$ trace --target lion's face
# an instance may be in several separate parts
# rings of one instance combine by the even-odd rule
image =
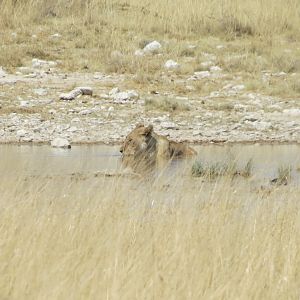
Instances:
[[[122,154],[122,160],[125,166],[132,166],[135,164],[145,163],[149,164],[155,158],[156,144],[156,139],[152,136],[153,128],[151,125],[147,127],[143,125],[137,125],[135,129],[127,136],[123,144],[120,149],[120,151]]]

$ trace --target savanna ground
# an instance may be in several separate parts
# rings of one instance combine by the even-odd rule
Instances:
[[[49,140],[49,135],[79,130],[79,136],[96,131],[100,141],[107,129],[107,141],[121,139],[125,134],[113,138],[110,130],[113,126],[112,120],[122,120],[122,131],[126,122],[134,123],[142,113],[146,118],[158,118],[168,113],[167,121],[183,123],[202,132],[197,141],[212,125],[226,131],[230,137],[236,128],[226,127],[240,125],[244,134],[259,133],[254,139],[266,137],[275,132],[274,139],[278,138],[281,130],[287,126],[287,135],[298,139],[299,114],[292,109],[299,109],[300,31],[300,2],[295,0],[237,1],[138,1],[134,0],[122,1],[26,1],[2,0],[0,4],[0,64],[10,75],[20,71],[20,67],[29,66],[33,58],[58,61],[59,70],[46,82],[25,76],[20,82],[0,84],[0,136],[2,141],[30,141]],[[9,177],[5,171],[14,169],[14,162],[3,159],[0,186],[1,193],[0,250],[0,299],[299,299],[299,225],[299,188],[293,185],[268,187],[263,189],[252,188],[246,179],[236,184],[228,174],[210,181],[191,177],[191,172],[174,178],[159,177],[153,180],[122,178],[31,178],[18,174]],[[44,102],[24,108],[19,106],[20,100],[36,100],[32,94],[32,88],[48,88],[48,97],[55,98],[61,92],[86,83],[93,84],[97,93],[92,102],[84,98],[72,103]],[[141,95],[159,92],[189,98],[172,102],[164,97],[146,99],[142,106],[122,106],[103,101],[99,95],[117,85],[123,89],[136,89]],[[159,40],[163,46],[161,53],[150,56],[135,57],[134,52],[151,40]],[[186,82],[195,72],[209,70],[211,64],[221,67],[225,76]],[[245,95],[222,93],[227,84],[234,86],[244,85]],[[96,72],[111,75],[111,82],[96,83],[88,77]],[[170,58],[180,63],[181,68],[171,72],[164,70],[163,65]],[[99,99],[104,108],[87,116],[78,112],[92,108]],[[81,130],[79,123],[91,120],[90,131]],[[247,123],[240,123],[241,111],[246,111]],[[63,127],[75,117],[77,127]],[[59,74],[66,74],[73,79],[64,83]],[[16,132],[20,129],[34,132],[33,136],[28,136],[23,132]],[[178,136],[172,130],[169,134],[181,139],[185,132]],[[215,131],[207,140],[216,139]],[[199,124],[193,123],[199,113]],[[45,129],[41,124],[51,124]],[[96,122],[101,115],[101,124]]]

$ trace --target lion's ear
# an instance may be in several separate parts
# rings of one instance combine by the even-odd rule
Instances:
[[[148,127],[145,127],[143,134],[146,135],[150,135],[152,133],[153,129],[153,125],[149,125]]]

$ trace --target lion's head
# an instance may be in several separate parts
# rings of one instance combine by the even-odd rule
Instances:
[[[155,163],[156,149],[156,138],[152,135],[153,131],[153,125],[145,126],[139,123],[135,128],[126,138],[123,144],[120,149],[120,151],[122,154],[122,161],[125,166],[132,166],[135,164],[142,165],[140,164],[145,164],[148,166]]]

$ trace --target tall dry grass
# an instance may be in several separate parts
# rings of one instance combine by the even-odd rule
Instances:
[[[234,184],[228,178],[204,184],[200,179],[192,179],[188,176],[161,177],[153,181],[141,181],[111,178],[102,178],[74,181],[69,178],[41,178],[24,180],[22,176],[2,177],[0,183],[0,299],[299,299],[300,293],[299,285],[300,263],[299,250],[300,242],[299,189],[295,187],[282,187],[267,191],[252,191],[248,182]]]
[[[79,0],[58,1],[36,0],[25,1],[7,0],[2,0],[0,4],[0,25],[12,27],[24,26],[29,23],[43,24],[50,19],[65,19],[77,26],[85,26],[92,25],[99,30],[111,30],[113,34],[122,31],[130,31],[155,32],[161,34],[170,34],[182,37],[186,35],[206,33],[213,34],[221,32],[243,34],[262,34],[268,36],[274,33],[280,33],[290,30],[299,31],[299,15],[300,3],[296,0],[223,0],[204,1],[190,0],[183,2],[179,0],[149,1],[129,0],[125,1],[119,0],[91,0],[87,1]]]

